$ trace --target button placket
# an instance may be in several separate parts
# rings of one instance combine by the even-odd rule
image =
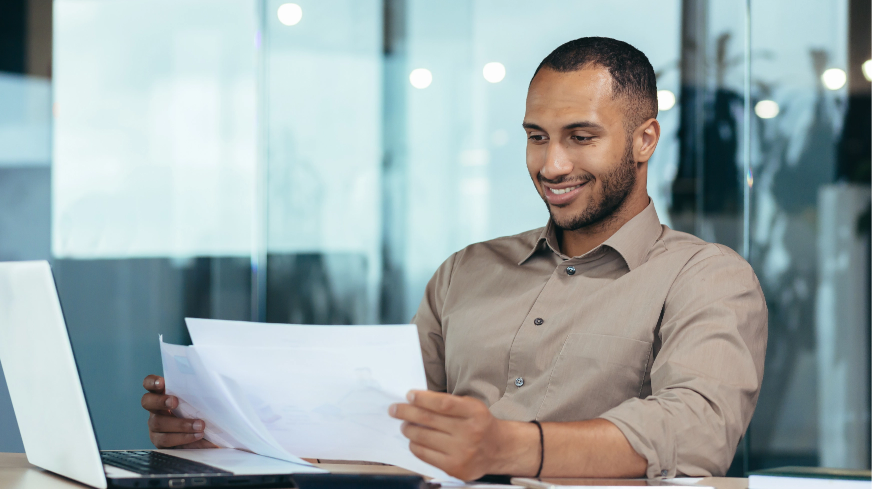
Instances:
[[[527,341],[515,341],[510,349],[508,367],[508,386],[515,388],[507,389],[498,403],[509,401],[516,393],[520,396],[522,392],[535,393],[534,387],[529,387],[528,376],[533,374],[534,378],[542,373],[534,368],[531,373],[524,370],[534,363],[536,347],[528,341],[539,336],[543,330],[539,329],[546,322],[542,316],[554,306],[549,290],[555,288],[559,290],[562,276],[565,272],[565,263],[555,263],[551,276],[534,302],[523,321],[515,339],[524,337]],[[534,389],[527,392],[527,388]],[[522,391],[521,387],[526,387]]]

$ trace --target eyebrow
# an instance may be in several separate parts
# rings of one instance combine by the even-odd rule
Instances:
[[[582,129],[603,129],[603,126],[594,122],[588,121],[580,121],[578,122],[574,122],[563,126],[563,130]],[[544,129],[540,126],[533,123],[526,122],[522,123],[522,128],[543,131],[544,133]]]

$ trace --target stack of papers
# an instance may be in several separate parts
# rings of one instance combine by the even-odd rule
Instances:
[[[311,326],[194,319],[185,319],[194,345],[189,347],[160,343],[167,393],[179,397],[180,405],[174,412],[177,416],[203,419],[206,424],[205,438],[219,446],[240,449],[307,466],[311,465],[298,457],[379,462],[398,466],[440,480],[453,479],[442,471],[420,460],[410,452],[407,439],[400,432],[401,422],[387,415],[391,403],[404,402],[409,389],[427,390],[417,331],[415,325],[363,326]]]

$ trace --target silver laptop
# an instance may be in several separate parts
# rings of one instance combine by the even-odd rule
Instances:
[[[28,460],[31,464],[94,487],[174,488],[225,485],[241,487],[296,487],[292,474],[324,473],[324,470],[232,449],[104,451],[99,449],[50,266],[47,261],[0,263],[0,359]]]

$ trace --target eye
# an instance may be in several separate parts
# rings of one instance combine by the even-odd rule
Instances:
[[[528,139],[535,142],[540,142],[544,140],[546,138],[542,135],[536,134],[530,134],[529,136],[528,134]]]
[[[593,139],[593,137],[587,136],[582,136],[575,135],[571,136],[571,138],[579,142],[584,142],[589,141]]]

